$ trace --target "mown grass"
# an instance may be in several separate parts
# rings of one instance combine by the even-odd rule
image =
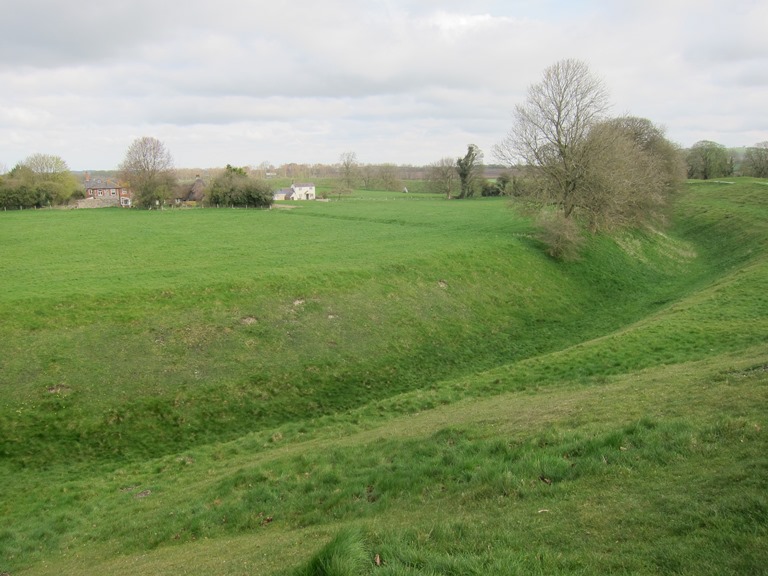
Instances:
[[[242,270],[206,295],[207,277],[193,272],[179,298],[151,299],[142,279],[133,280],[137,295],[101,296],[107,311],[103,320],[74,293],[76,312],[57,313],[62,296],[8,299],[21,317],[2,326],[26,361],[41,364],[67,327],[78,334],[57,356],[59,388],[49,392],[52,364],[36,372],[2,354],[3,491],[0,506],[8,523],[0,533],[0,568],[28,574],[147,573],[446,574],[761,573],[767,557],[762,543],[768,524],[765,412],[768,377],[764,186],[743,181],[736,186],[692,185],[681,200],[674,232],[596,239],[582,262],[562,266],[545,259],[527,235],[527,227],[497,201],[469,202],[351,200],[278,214],[225,211],[223,217],[258,218],[298,223],[293,235],[309,227],[332,246],[336,225],[359,226],[356,248],[344,244],[332,272],[306,271],[292,249],[270,280],[244,279],[250,257],[242,256]],[[135,354],[104,356],[98,369],[80,339],[91,345],[121,323],[121,343]],[[197,357],[205,375],[199,384],[184,383],[174,371]],[[164,352],[153,359],[153,347],[131,348],[131,341],[164,336]],[[86,383],[105,371],[126,393]],[[34,328],[35,307],[56,318]],[[198,268],[219,266],[214,247]],[[199,340],[194,330],[208,327],[217,336]],[[186,214],[159,214],[165,227]],[[194,218],[222,218],[208,211],[195,211]],[[143,378],[121,377],[121,364]],[[202,234],[196,248],[217,242]],[[104,283],[113,282],[104,257]]]

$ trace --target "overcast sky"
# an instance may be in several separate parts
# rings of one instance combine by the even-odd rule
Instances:
[[[116,169],[130,143],[139,136],[156,136],[168,146],[178,167],[256,166],[263,162],[336,163],[343,152],[355,152],[361,163],[428,164],[446,156],[459,157],[475,142],[493,162],[491,149],[510,128],[512,110],[546,67],[563,58],[582,58],[608,87],[615,115],[631,113],[666,127],[668,137],[686,147],[703,138],[738,147],[768,140],[768,2],[764,0],[487,0],[281,0],[68,0],[6,0],[0,21],[0,168],[9,168],[35,152],[61,156],[73,170]]]

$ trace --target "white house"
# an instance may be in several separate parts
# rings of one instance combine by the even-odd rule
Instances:
[[[316,196],[315,185],[311,183],[306,183],[302,184],[292,184],[290,188],[282,189],[275,192],[273,198],[275,201],[280,200],[315,200]]]

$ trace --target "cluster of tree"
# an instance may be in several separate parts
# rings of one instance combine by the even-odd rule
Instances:
[[[340,156],[337,168],[337,176],[340,181],[337,189],[351,191],[360,182],[365,189],[372,190],[399,191],[403,189],[402,173],[401,167],[388,163],[377,165],[360,163],[355,152],[344,152]]]
[[[495,181],[485,180],[482,181],[481,190],[481,196],[488,197],[510,195],[515,195],[518,184],[518,180],[507,172],[500,173]]]
[[[450,157],[446,157],[437,161],[431,165],[426,179],[426,190],[432,193],[444,195],[448,199],[452,198],[458,191],[460,185],[458,172],[456,168],[456,160]]]
[[[388,163],[377,165],[366,164],[360,167],[360,178],[365,189],[372,190],[379,190],[395,192],[403,190],[404,186],[399,167],[394,164]]]
[[[707,140],[703,140],[694,144],[687,152],[686,157],[688,178],[704,180],[734,175],[734,158],[722,144]]]
[[[742,172],[745,176],[749,176],[761,178],[768,178],[768,141],[764,141],[756,144],[754,146],[747,148],[742,165]]]
[[[686,153],[686,159],[688,171],[688,177],[694,179],[708,179],[735,176],[747,176],[763,178],[768,178],[768,142],[761,142],[745,149],[741,148],[729,149],[719,143],[707,140],[703,140],[694,144]]]
[[[214,178],[208,190],[207,201],[209,205],[224,206],[249,207],[266,208],[272,205],[273,199],[273,191],[267,181],[251,177],[245,169],[227,165],[224,171]]]
[[[536,212],[540,220],[541,237],[552,255],[559,258],[576,257],[585,230],[592,233],[627,225],[635,226],[649,223],[661,217],[668,202],[685,178],[685,168],[679,149],[664,137],[664,131],[645,118],[626,117],[612,118],[607,115],[609,104],[606,90],[601,80],[593,75],[585,63],[568,58],[545,69],[542,81],[529,86],[526,101],[515,108],[513,126],[502,142],[495,147],[495,156],[508,166],[518,166],[525,178],[517,186],[515,197]]]
[[[19,163],[7,174],[0,176],[0,208],[7,209],[16,209],[40,207],[66,204],[75,197],[82,197],[82,189],[77,180],[70,171],[65,161],[57,156],[37,153],[30,156],[24,161]]]
[[[456,159],[446,157],[430,165],[426,176],[427,188],[430,192],[444,195],[449,199],[454,197],[462,199],[472,197],[477,193],[484,195],[493,195],[483,176],[483,152],[474,144],[470,144],[465,155]]]

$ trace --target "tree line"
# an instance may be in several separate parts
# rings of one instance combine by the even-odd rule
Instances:
[[[357,188],[407,192],[406,179],[424,179],[426,191],[456,199],[503,195],[514,197],[519,206],[535,214],[551,254],[558,257],[574,257],[584,235],[623,226],[638,226],[661,222],[666,208],[685,178],[708,179],[740,175],[768,178],[768,141],[740,150],[730,150],[718,143],[702,139],[686,151],[667,139],[663,130],[648,119],[629,116],[609,117],[607,89],[583,61],[566,59],[546,68],[540,81],[529,86],[526,100],[514,108],[513,126],[493,151],[495,157],[506,170],[493,181],[485,177],[482,150],[470,143],[464,156],[443,158],[426,167],[360,164],[354,152],[344,152],[335,166],[286,164],[278,170],[265,161],[257,170],[227,166],[206,188],[206,203],[213,205],[242,206],[269,206],[273,198],[268,175],[303,177],[313,174],[337,177],[335,193],[346,194]],[[0,177],[0,208],[11,209],[60,205],[84,197],[84,190],[61,157],[35,153]],[[118,170],[120,181],[132,191],[134,205],[150,209],[182,196],[172,156],[164,143],[154,137],[140,137],[129,146]]]

